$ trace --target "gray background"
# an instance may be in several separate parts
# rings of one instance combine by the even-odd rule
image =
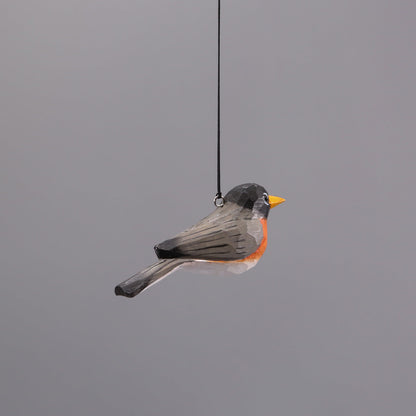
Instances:
[[[215,191],[216,1],[121,0],[23,1],[2,0],[0,7],[1,84],[0,413],[7,416],[133,415],[156,416],[268,415],[409,416],[416,413],[415,224],[415,110],[416,106],[415,1],[312,1],[223,1],[223,190],[253,180],[288,201],[270,213],[268,250],[259,265],[244,275],[228,278],[179,272],[133,300],[113,296],[114,285],[154,260],[153,245],[192,224],[210,212]]]

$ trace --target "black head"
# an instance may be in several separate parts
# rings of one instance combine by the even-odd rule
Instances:
[[[263,186],[252,183],[245,184],[239,185],[229,191],[224,197],[225,203],[229,202],[237,204],[243,209],[249,210],[261,217],[267,218],[270,209],[284,201],[284,199],[282,198],[270,196]]]

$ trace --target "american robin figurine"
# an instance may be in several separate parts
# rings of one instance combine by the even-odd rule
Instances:
[[[179,268],[187,268],[200,272],[232,273],[237,274],[245,272],[255,265],[264,253],[267,245],[267,219],[270,209],[282,203],[285,199],[269,195],[263,186],[252,183],[236,186],[223,197],[223,205],[218,207],[209,215],[193,226],[174,237],[154,246],[159,261],[116,286],[114,294],[129,297],[134,297],[145,289]]]

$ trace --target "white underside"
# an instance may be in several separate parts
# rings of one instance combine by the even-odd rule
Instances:
[[[224,275],[239,274],[243,273],[247,271],[256,265],[258,260],[248,261],[243,262],[233,261],[228,262],[224,263],[220,262],[214,262],[203,260],[194,260],[188,263],[184,263],[180,268],[190,271],[199,273],[208,274]]]
[[[182,264],[180,264],[168,273],[145,288],[143,291],[158,283],[171,274],[179,269],[183,269],[188,271],[195,272],[203,274],[214,274],[224,276],[243,273],[247,271],[253,267],[257,264],[258,260],[244,261],[232,261],[224,263],[220,262],[213,262],[205,260],[192,260]]]

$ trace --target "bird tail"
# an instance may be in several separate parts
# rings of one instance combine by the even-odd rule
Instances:
[[[184,264],[187,260],[175,259],[163,259],[139,272],[115,287],[115,294],[118,295],[128,297],[134,297],[145,289],[159,280],[165,277],[176,269]]]

